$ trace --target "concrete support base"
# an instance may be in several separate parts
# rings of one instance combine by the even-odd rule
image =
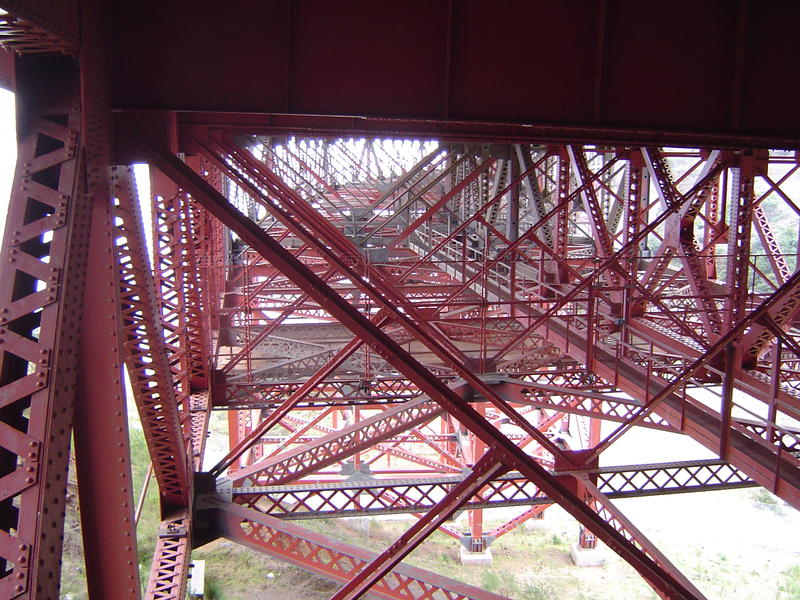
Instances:
[[[346,527],[356,532],[364,534],[368,536],[370,532],[370,524],[372,519],[368,517],[349,517],[341,519]]]
[[[550,524],[546,519],[542,518],[532,518],[525,521],[523,525],[526,531],[544,531],[550,529]]]
[[[460,546],[459,551],[461,564],[465,566],[482,566],[491,565],[493,561],[491,549],[487,549],[483,552],[472,552],[466,549],[464,546]]]
[[[593,567],[602,566],[606,560],[601,550],[596,548],[592,549],[587,549],[581,548],[577,542],[571,545],[570,555],[574,564],[579,567]]]

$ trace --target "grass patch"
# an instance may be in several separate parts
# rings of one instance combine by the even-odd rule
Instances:
[[[761,510],[766,510],[774,513],[779,516],[783,516],[783,508],[778,498],[762,487],[759,487],[751,492],[751,498],[754,506]]]
[[[792,566],[781,573],[779,588],[778,600],[800,600],[800,566]]]

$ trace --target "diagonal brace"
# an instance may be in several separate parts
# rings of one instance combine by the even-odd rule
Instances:
[[[397,342],[367,319],[278,243],[273,240],[190,168],[169,152],[149,146],[145,149],[158,167],[189,192],[215,216],[232,229],[249,245],[268,259],[299,287],[317,301],[321,307],[369,344],[376,351],[416,384],[432,399],[438,403],[488,445],[497,445],[505,450],[510,458],[509,468],[515,467],[626,560],[664,593],[678,599],[697,599],[695,594],[607,523],[573,491],[567,483],[549,472],[517,446],[400,346]]]
[[[506,470],[499,456],[500,452],[493,447],[475,465],[471,473],[434,506],[394,543],[359,572],[330,599],[333,600],[354,600],[361,597],[388,572],[430,535],[464,504],[468,501],[490,480]]]

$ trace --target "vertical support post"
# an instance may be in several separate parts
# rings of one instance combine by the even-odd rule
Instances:
[[[83,303],[78,390],[75,414],[75,451],[88,590],[90,598],[139,599],[140,587],[134,513],[127,416],[122,378],[118,314],[119,307],[117,267],[112,242],[111,206],[107,178],[102,174],[89,187],[92,206],[92,222],[87,270],[88,284]]]
[[[560,208],[556,216],[556,228],[554,244],[555,257],[559,260],[559,268],[558,279],[559,283],[566,283],[568,279],[568,272],[560,266],[562,261],[566,261],[569,239],[569,207],[566,202],[569,194],[570,180],[570,164],[566,149],[562,147],[558,150],[557,177],[557,201]]]
[[[650,184],[645,178],[642,155],[638,152],[631,152],[628,157],[628,163],[626,175],[626,200],[624,224],[624,236],[621,245],[626,246],[631,241],[638,237],[642,222],[642,200],[647,192],[643,187],[643,183]],[[637,279],[640,252],[640,248],[632,247],[626,259],[628,286],[633,286]],[[627,311],[627,306],[623,310]],[[630,318],[626,313],[626,318]]]
[[[738,370],[737,365],[741,365],[741,353],[737,345],[733,343],[727,345],[725,349],[725,367],[722,386],[722,393],[720,413],[721,417],[720,445],[719,454],[720,458],[724,460],[728,459],[729,442],[733,400],[734,383]]]
[[[783,347],[783,340],[779,335],[772,350],[773,354],[772,358],[771,373],[770,396],[769,400],[767,424],[766,439],[769,444],[774,443],[775,433],[775,428],[777,416],[777,400],[780,389],[780,380],[779,376],[781,367]]]
[[[470,546],[468,550],[471,552],[484,552],[486,548],[483,529],[483,509],[469,509],[468,514],[469,534]],[[472,467],[480,462],[484,456],[487,447],[486,443],[473,434],[469,434],[469,439],[471,458],[469,466]],[[484,403],[479,403],[475,405],[476,411],[484,417],[486,413],[486,407]]]
[[[518,238],[519,232],[519,206],[520,186],[518,181],[511,186],[508,192],[506,231],[506,236],[511,243]],[[512,151],[510,162],[510,181],[514,183],[519,177],[521,168],[518,160],[517,153]]]
[[[65,57],[24,57],[17,61],[17,92],[22,110],[18,116],[19,150],[0,258],[0,393],[0,541],[0,597],[17,599],[57,598],[59,594],[69,452],[73,416],[90,215],[80,182],[79,140],[80,122],[77,70],[73,61]]]
[[[587,312],[586,343],[585,368],[588,372],[592,372],[594,360],[594,353],[595,341],[598,325],[598,317],[596,307],[596,293],[594,288],[591,284],[587,289]]]
[[[740,158],[738,167],[731,169],[731,184],[732,200],[730,208],[731,214],[729,229],[728,256],[726,283],[730,292],[728,300],[727,321],[727,329],[744,319],[747,310],[749,265],[750,259],[750,240],[754,198],[754,173],[755,161],[753,155],[747,155]]]
[[[510,181],[514,182],[508,193],[506,228],[506,236],[510,242],[516,241],[519,235],[519,210],[520,184],[516,181],[519,177],[521,169],[518,154],[512,148],[510,163]],[[516,252],[511,252],[508,258],[509,264],[509,283],[508,287],[509,303],[509,314],[513,317],[516,313],[516,263],[517,261]],[[544,277],[541,273],[539,277]]]
[[[228,438],[229,448],[236,448],[245,436],[240,425],[242,417],[241,416],[242,410],[227,410]],[[230,466],[234,471],[242,467],[243,465],[241,457],[234,459]]]
[[[137,600],[141,597],[126,407],[122,375],[121,342],[122,325],[118,269],[115,251],[109,166],[111,161],[110,60],[108,49],[110,32],[110,6],[99,0],[87,0],[81,3],[81,30],[80,73],[86,194],[88,209],[91,213],[91,230],[88,235],[89,251],[86,268],[87,284],[83,295],[74,437],[87,587],[91,600],[110,598]]]
[[[168,600],[184,600],[186,596],[186,591],[189,569],[191,522],[188,510],[176,511],[175,515],[162,521],[159,529],[157,542],[145,597],[149,599]]]
[[[716,252],[716,245],[712,242],[718,237],[721,228],[719,222],[719,184],[715,183],[714,185],[710,186],[705,207],[705,218],[707,225],[704,229],[703,246],[705,250],[706,274],[707,278],[712,279],[717,279]]]

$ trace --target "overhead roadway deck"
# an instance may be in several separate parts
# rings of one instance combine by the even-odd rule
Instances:
[[[175,111],[181,124],[229,126],[256,133],[280,130],[372,133],[526,141],[540,140],[732,147],[800,147],[800,120],[795,103],[800,87],[794,74],[794,25],[800,18],[800,8],[795,2],[772,2],[768,7],[750,0],[658,3],[618,0],[559,2],[408,1],[387,3],[276,0],[244,3],[228,9],[208,1],[110,3],[113,110]],[[75,48],[81,43],[80,2],[72,0],[54,3],[43,0],[4,1],[5,8],[62,37]]]

